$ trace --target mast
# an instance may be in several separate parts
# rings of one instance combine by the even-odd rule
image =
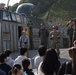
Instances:
[[[8,0],[7,3],[7,10],[9,10],[9,4],[10,0]]]

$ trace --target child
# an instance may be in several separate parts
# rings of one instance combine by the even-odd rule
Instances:
[[[34,74],[30,69],[30,63],[29,59],[25,59],[22,61],[22,65],[24,70],[27,74],[28,75],[34,75]]]
[[[20,66],[22,65],[17,64],[13,66],[12,71],[12,75],[22,75],[23,71],[22,67]]]

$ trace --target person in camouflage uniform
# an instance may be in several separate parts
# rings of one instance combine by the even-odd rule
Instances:
[[[53,25],[52,30],[49,35],[51,42],[51,47],[52,49],[56,49],[58,56],[59,58],[60,53],[59,49],[60,45],[60,33],[56,28],[56,26],[54,26]]]
[[[40,43],[40,45],[45,45],[46,49],[48,45],[48,43],[49,31],[45,28],[45,24],[43,23],[41,23],[41,27],[39,31]]]

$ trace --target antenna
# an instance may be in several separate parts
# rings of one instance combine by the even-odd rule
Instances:
[[[7,10],[9,10],[9,4],[10,0],[8,0],[7,3]]]

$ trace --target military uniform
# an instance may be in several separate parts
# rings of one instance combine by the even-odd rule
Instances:
[[[70,47],[74,46],[73,45],[73,27],[72,26],[68,28],[67,35],[69,35],[70,41]]]
[[[51,31],[49,35],[50,36],[51,44],[51,48],[52,48],[57,50],[58,57],[60,53],[59,49],[60,45],[60,31],[59,33],[57,29],[56,31]]]
[[[46,29],[40,29],[39,31],[40,43],[41,45],[45,45],[47,48],[48,42],[49,31]]]

